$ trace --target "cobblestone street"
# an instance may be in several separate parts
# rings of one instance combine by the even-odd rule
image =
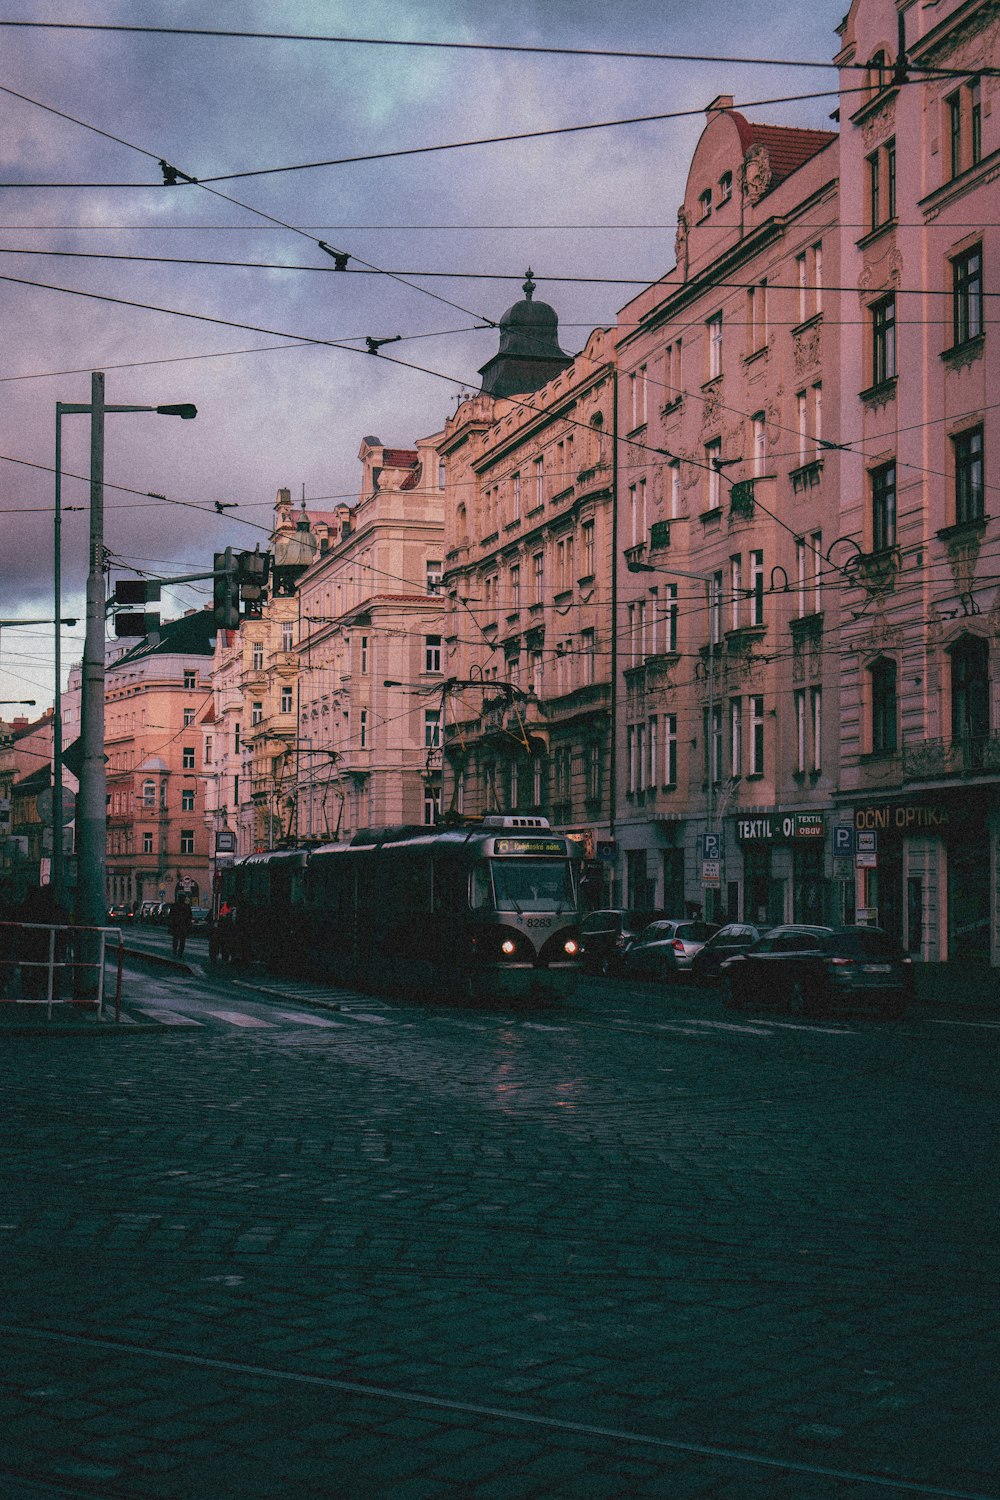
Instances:
[[[879,1493],[996,1496],[999,1319],[996,1143],[1000,1025],[921,1008],[897,1025],[856,1018],[793,1025],[772,1016],[729,1018],[713,993],[591,984],[564,1006],[535,1013],[422,1008],[365,997],[310,1011],[292,988],[274,995],[196,977],[133,982],[132,1013],[164,1024],[129,1035],[1,1037],[4,1102],[1,1238],[4,1272],[0,1490],[13,1500],[42,1495],[178,1500],[316,1496],[499,1500],[643,1496],[737,1500],[864,1500]]]

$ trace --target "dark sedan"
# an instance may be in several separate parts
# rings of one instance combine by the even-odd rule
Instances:
[[[721,969],[722,1003],[731,1008],[776,1006],[793,1014],[808,1014],[824,1009],[871,1008],[885,1016],[900,1017],[912,997],[914,984],[912,962],[897,942],[882,930],[860,926],[831,927],[786,925],[771,929],[748,950],[725,961]]]
[[[691,976],[694,983],[702,985],[718,983],[722,964],[734,955],[745,952],[762,937],[768,929],[764,926],[747,923],[729,923],[718,930],[694,956],[691,967]]]

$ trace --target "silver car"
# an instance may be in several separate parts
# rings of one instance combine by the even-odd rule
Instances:
[[[716,925],[700,919],[668,919],[651,922],[627,947],[623,956],[623,968],[625,973],[632,976],[667,980],[689,975],[695,954],[718,929]]]

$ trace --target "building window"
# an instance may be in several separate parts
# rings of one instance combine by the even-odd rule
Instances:
[[[664,611],[665,632],[664,643],[664,650],[669,654],[677,654],[678,610],[677,593],[678,585],[670,584],[665,586],[664,595],[665,604]]]
[[[544,602],[545,581],[544,552],[536,552],[532,558],[533,603],[538,606]]]
[[[740,616],[742,593],[742,560],[740,555],[735,555],[730,558],[730,629],[735,631],[740,628],[741,620]]]
[[[204,741],[204,763],[210,766],[213,762],[213,735],[206,735]]]
[[[257,726],[263,721],[263,703],[258,701],[251,704],[251,726]]]
[[[510,567],[510,613],[519,613],[521,603],[520,596],[520,566],[515,564]]]
[[[768,339],[767,306],[767,281],[764,279],[749,287],[747,293],[748,353],[752,355],[765,347]]]
[[[751,695],[749,700],[750,710],[750,750],[751,754],[750,775],[764,775],[764,699],[762,695]]]
[[[665,348],[665,387],[666,405],[671,405],[680,399],[682,392],[682,374],[681,370],[682,340],[679,338]]]
[[[359,748],[363,750],[368,747],[368,709],[362,708],[359,714]]]
[[[646,365],[629,374],[630,416],[630,432],[646,424]]]
[[[866,158],[868,185],[868,228],[871,232],[894,219],[896,214],[896,161],[894,140],[889,142]]]
[[[896,465],[893,460],[871,471],[872,509],[872,551],[878,552],[894,546],[896,539]]]
[[[710,216],[712,209],[712,191],[710,188],[703,191],[698,198],[698,222],[705,220]]]
[[[264,650],[262,642],[255,641],[252,645],[251,667],[253,671],[259,671],[263,670],[264,662]]]
[[[601,749],[599,743],[592,743],[587,747],[586,762],[586,795],[588,800],[593,801],[600,797],[601,779]]]
[[[289,652],[293,650],[294,628],[294,621],[281,621],[280,632],[281,650],[284,652]]]
[[[752,420],[753,466],[754,477],[762,477],[766,471],[767,450],[766,443],[766,420],[764,411],[754,413]]]
[[[670,517],[674,519],[681,514],[681,459],[671,459],[667,466],[669,473],[670,495]]]
[[[442,565],[440,560],[429,560],[425,561],[425,590],[428,595],[437,595],[440,591],[442,576]]]
[[[876,303],[871,309],[871,385],[876,386],[896,376],[896,346],[895,297],[890,295]]]
[[[560,592],[566,592],[572,589],[573,585],[574,541],[572,534],[560,539],[557,544],[557,560],[558,582]],[[643,497],[646,483],[642,481]]]
[[[723,314],[719,312],[707,320],[708,342],[708,380],[718,378],[722,373],[723,327]]]
[[[897,668],[895,662],[887,658],[880,658],[869,668],[871,689],[871,743],[873,754],[894,752],[897,747]]]
[[[142,854],[148,855],[153,853],[153,832],[143,832],[142,837]]]
[[[650,717],[647,728],[648,758],[648,768],[645,774],[646,782],[651,790],[655,790],[659,769],[658,717],[654,715]]]
[[[594,575],[595,559],[595,524],[593,520],[583,522],[581,529],[583,560],[583,578],[590,578]]]
[[[369,637],[366,635],[361,635],[359,641],[359,670],[362,675],[367,675],[369,670]]]
[[[764,555],[762,550],[753,550],[750,554],[750,625],[758,626],[764,624]]]
[[[984,519],[984,488],[983,427],[977,427],[957,435],[952,439],[955,469],[955,519],[958,524]]]
[[[736,776],[742,774],[743,703],[741,698],[735,697],[730,700],[730,774]]]
[[[192,812],[195,808],[195,793],[193,789],[182,789],[181,796],[181,812]]]
[[[156,800],[156,788],[155,783],[152,779],[148,779],[143,782],[142,800],[144,806],[151,807],[155,806]]]
[[[796,745],[796,771],[803,774],[806,770],[807,748],[807,703],[805,690],[796,690],[794,694]]]
[[[444,461],[439,461],[438,466],[438,488],[442,490],[446,487],[446,465]]]
[[[822,750],[822,688],[817,686],[810,689],[810,700],[812,741],[810,770],[815,771],[821,770]]]
[[[720,643],[722,632],[722,608],[723,570],[718,570],[712,574],[708,584],[710,637],[711,642],[716,645]]]
[[[180,833],[180,853],[183,855],[193,855],[195,851],[195,839],[194,830],[186,829],[182,829]]]
[[[646,531],[646,481],[645,477],[629,487],[629,502],[631,537],[631,546],[636,546],[645,539]]]
[[[980,336],[983,331],[983,302],[982,245],[975,245],[952,260],[953,284],[953,341],[955,348]]]
[[[677,783],[677,714],[668,714],[663,716],[664,734],[664,761],[663,765],[664,785],[668,787],[675,787]]]
[[[239,774],[233,776],[232,783],[233,807],[239,808],[240,781]]]
[[[182,768],[186,770],[194,770],[195,766],[195,748],[191,746],[182,747]]]
[[[193,670],[184,670],[183,675],[183,688],[187,691],[195,690],[197,687],[197,673]]]
[[[949,175],[953,178],[960,174],[963,169],[962,154],[962,93],[960,89],[946,99],[946,107],[948,118],[949,146]]]
[[[536,698],[541,697],[543,682],[543,654],[539,649],[531,652],[530,663],[530,673],[531,691]]]
[[[440,733],[440,725],[441,717],[440,710],[427,708],[424,712],[424,748],[429,749],[439,749],[441,744]]]
[[[626,729],[627,790],[629,795],[634,795],[637,789],[636,736],[636,729],[634,725],[628,725]]]
[[[982,135],[981,120],[982,116],[980,80],[975,77],[967,86],[967,95],[969,104],[970,126],[971,165],[976,165],[980,161],[982,153]]]
[[[183,711],[183,727],[189,727],[194,723],[195,715],[195,710],[192,708],[185,708]]]
[[[280,712],[285,713],[290,713],[293,709],[293,690],[291,686],[282,686],[280,694]]]
[[[581,649],[583,680],[584,685],[593,685],[595,680],[596,638],[595,629],[586,629],[581,632]]]
[[[441,672],[442,648],[442,639],[440,635],[427,635],[424,641],[424,672]]]
[[[733,179],[731,171],[724,172],[719,181],[719,202],[720,206],[730,201],[732,194]]]
[[[714,439],[705,445],[706,486],[707,498],[706,510],[715,510],[721,506],[721,477],[718,462],[721,458],[722,448],[721,439]]]

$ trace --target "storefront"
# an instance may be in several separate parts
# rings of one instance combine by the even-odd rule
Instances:
[[[773,812],[753,815],[741,814],[731,819],[728,839],[737,847],[732,862],[743,886],[739,914],[745,921],[775,924],[789,921],[819,923],[840,919],[841,896],[828,870],[826,845],[827,815],[820,812]]]
[[[996,935],[997,803],[991,787],[973,785],[905,799],[856,805],[853,811],[856,838],[864,837],[866,847],[856,872],[857,906],[869,909],[878,925],[885,927],[915,956],[931,961],[952,960],[986,964],[1000,962]]]

